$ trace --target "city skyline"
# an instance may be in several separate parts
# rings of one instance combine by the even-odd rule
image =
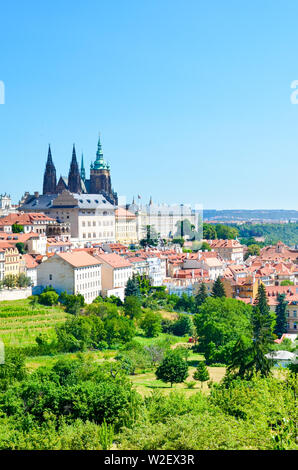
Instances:
[[[255,1],[240,8],[234,0],[224,4],[218,1],[209,6],[200,2],[190,1],[185,5],[178,1],[152,2],[148,4],[94,1],[44,5],[32,1],[15,9],[7,4],[1,8],[5,20],[0,33],[1,43],[10,45],[1,55],[0,79],[5,85],[5,104],[0,106],[0,134],[1,192],[10,193],[16,203],[25,192],[42,191],[42,180],[49,142],[59,177],[67,174],[75,142],[79,161],[83,151],[86,169],[95,158],[98,135],[100,131],[105,161],[110,162],[114,188],[119,196],[125,195],[129,202],[139,194],[145,203],[152,197],[155,202],[201,204],[207,209],[297,209],[295,190],[298,167],[297,144],[298,107],[291,102],[292,82],[298,78],[298,70],[293,49],[297,35],[295,20],[298,7],[292,0],[281,6],[265,1],[260,5]]]

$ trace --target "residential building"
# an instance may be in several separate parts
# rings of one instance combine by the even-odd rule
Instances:
[[[95,256],[96,259],[102,263],[102,291],[104,296],[110,296],[109,292],[116,289],[122,288],[121,292],[122,300],[124,300],[124,289],[126,286],[128,279],[132,277],[132,266],[130,262],[121,256],[115,253],[103,253]]]
[[[102,263],[92,255],[84,251],[74,251],[76,252],[57,253],[52,256],[37,266],[37,283],[39,287],[45,287],[50,285],[56,289],[59,293],[65,291],[69,294],[83,294],[86,303],[91,303],[95,298],[101,294],[102,287],[101,268]]]

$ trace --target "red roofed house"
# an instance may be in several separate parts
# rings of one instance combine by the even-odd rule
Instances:
[[[23,256],[25,271],[26,276],[30,278],[32,282],[32,286],[36,286],[37,284],[37,268],[38,264],[34,258],[29,254],[24,254]]]
[[[287,310],[287,323],[288,327],[287,332],[290,333],[297,333],[298,327],[298,285],[294,286],[270,286],[266,287],[267,299],[269,305],[271,310],[275,312],[278,301],[278,294],[285,294],[285,298],[288,303]]]
[[[74,251],[76,252],[57,253],[52,256],[42,263],[37,266],[37,283],[40,288],[51,285],[59,292],[65,291],[69,294],[83,294],[86,303],[91,303],[95,298],[101,294],[101,267],[102,263],[96,258],[85,251]]]
[[[14,224],[23,226],[24,230],[24,233],[28,233],[33,232],[45,235],[46,233],[47,226],[51,224],[56,224],[56,220],[42,213],[12,213],[4,217],[0,218],[0,231],[12,233],[12,227]]]

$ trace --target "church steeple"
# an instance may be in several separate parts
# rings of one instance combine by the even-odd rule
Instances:
[[[55,194],[56,192],[56,171],[55,167],[53,163],[50,144],[49,145],[48,154],[46,166],[44,174],[43,187],[43,194]]]
[[[93,165],[92,169],[98,170],[103,169],[109,169],[109,165],[107,165],[105,161],[104,162],[102,147],[100,137],[100,135],[99,134],[97,149],[96,155],[96,159]]]
[[[83,154],[82,152],[81,163],[81,167],[80,172],[81,178],[83,181],[84,183],[86,179],[86,174],[84,166],[84,159]]]
[[[82,192],[81,185],[81,178],[75,150],[75,145],[73,145],[72,159],[71,162],[68,179],[68,188],[70,192],[75,193],[80,193]]]

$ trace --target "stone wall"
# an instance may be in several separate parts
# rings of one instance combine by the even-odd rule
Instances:
[[[30,286],[29,288],[17,289],[6,289],[0,290],[0,301],[5,301],[16,300],[25,299],[32,295],[32,289]]]

